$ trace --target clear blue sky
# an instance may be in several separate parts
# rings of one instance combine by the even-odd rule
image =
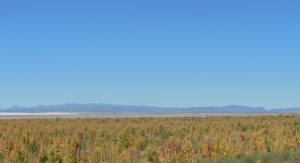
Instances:
[[[172,0],[105,0],[101,1],[53,0],[44,1],[38,0],[2,0],[0,4],[0,108],[16,105],[32,106],[40,104],[85,103],[139,104],[165,106],[216,106],[234,104],[254,106],[277,107],[289,107],[300,106],[300,1],[296,0],[250,0],[199,0],[195,1],[185,0],[180,1]]]

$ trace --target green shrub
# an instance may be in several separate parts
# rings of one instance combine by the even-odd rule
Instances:
[[[38,161],[38,163],[46,163],[48,160],[47,154],[44,152],[42,152]]]
[[[149,147],[146,152],[146,154],[147,160],[153,163],[158,163],[159,161],[159,154],[155,148],[151,147]]]

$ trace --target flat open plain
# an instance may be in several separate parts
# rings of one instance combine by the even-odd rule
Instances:
[[[72,119],[77,118],[133,118],[154,117],[232,117],[243,116],[241,117],[248,116],[253,116],[274,115],[280,115],[282,114],[270,113],[263,113],[265,114],[259,113],[165,113],[167,112],[159,113],[144,113],[138,112],[140,113],[122,112],[95,112],[97,113],[91,112],[82,112],[78,113],[74,112],[50,112],[48,113],[0,113],[0,119],[49,119],[64,118],[68,118]]]

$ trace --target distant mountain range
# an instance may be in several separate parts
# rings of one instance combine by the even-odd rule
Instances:
[[[28,107],[14,106],[10,108],[4,109],[0,109],[0,112],[19,113],[33,113],[56,112],[105,112],[116,113],[120,112],[151,113],[300,113],[300,108],[275,109],[268,110],[262,107],[250,107],[246,106],[232,105],[221,107],[185,107],[187,108],[179,107],[154,107],[150,106],[132,105],[123,105],[101,104],[63,104],[61,105],[43,105],[32,107]]]

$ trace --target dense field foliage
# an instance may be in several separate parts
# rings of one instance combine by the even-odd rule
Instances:
[[[42,162],[52,162],[50,163],[63,162],[71,163],[80,162],[90,162],[94,163],[101,162],[213,162],[217,161],[222,162],[262,162],[266,161],[277,162],[289,161],[293,160],[296,162],[300,157],[300,116],[261,116],[259,117],[218,117],[196,118],[169,118],[105,119],[64,119],[42,120],[0,120],[0,162]]]

